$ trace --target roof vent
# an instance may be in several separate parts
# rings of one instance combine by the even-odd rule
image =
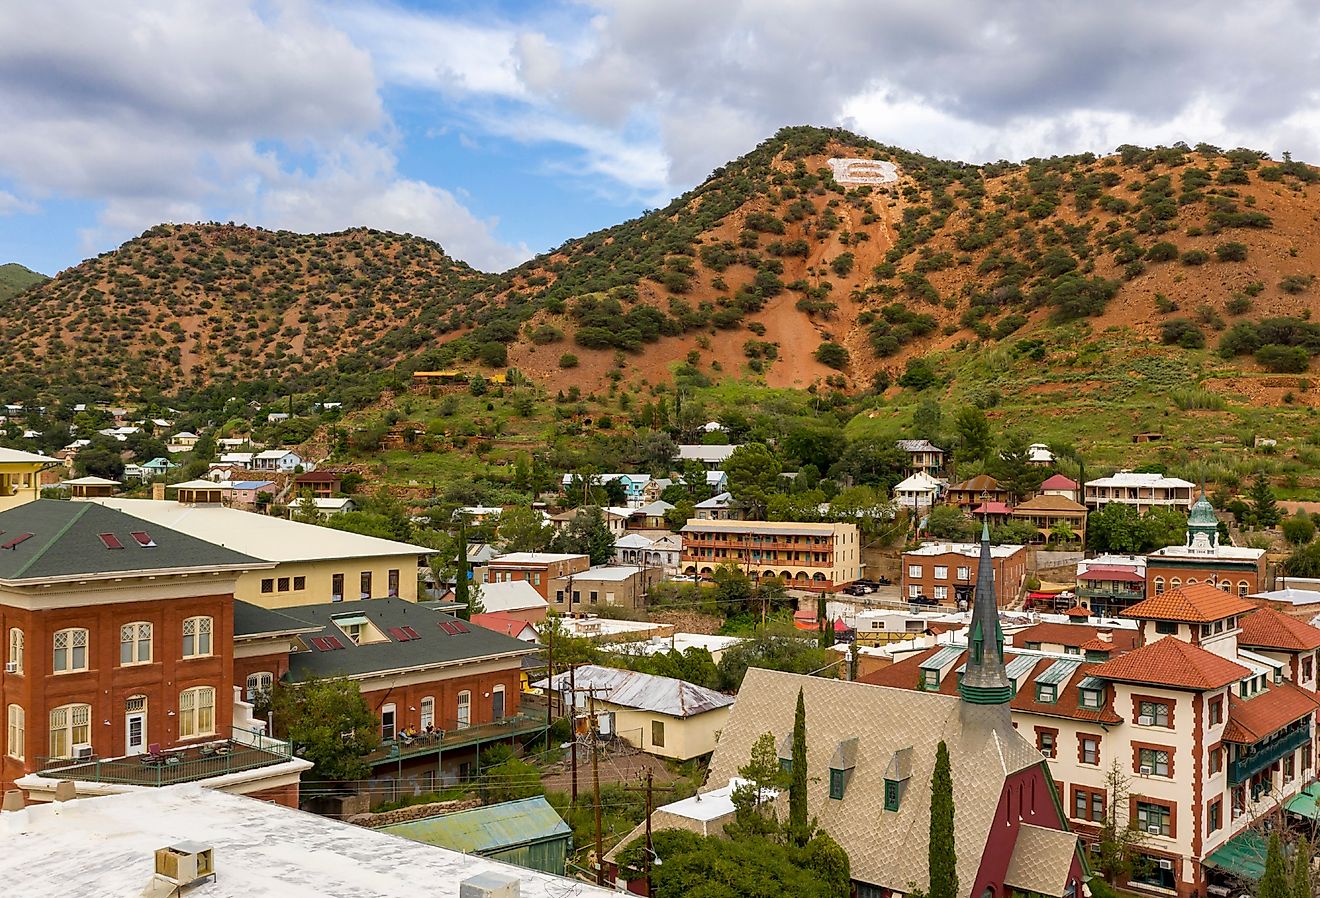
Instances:
[[[124,548],[123,544],[115,534],[111,533],[102,533],[97,535],[107,549],[115,550]]]
[[[213,850],[211,846],[196,842],[184,841],[168,847],[157,849],[155,853],[155,875],[178,888],[215,875]]]
[[[24,533],[9,540],[2,545],[0,545],[0,548],[14,550],[19,544],[34,536],[30,533]]]
[[[520,878],[516,875],[491,871],[478,874],[460,882],[459,898],[520,898]]]

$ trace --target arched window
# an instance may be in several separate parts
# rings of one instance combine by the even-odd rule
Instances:
[[[213,619],[208,616],[188,617],[183,624],[183,658],[206,657],[212,655],[212,641]]]
[[[151,663],[152,656],[153,625],[149,622],[132,622],[121,626],[120,643],[120,666]]]
[[[90,746],[90,704],[70,704],[51,709],[49,717],[49,753],[51,758],[72,758],[77,747]]]
[[[6,672],[22,674],[24,666],[24,632],[18,628],[11,628],[9,632],[8,651],[7,659],[9,670]]]
[[[471,691],[465,690],[458,693],[457,700],[457,728],[462,729],[467,728],[471,722]]]
[[[1177,589],[1181,587],[1182,583],[1180,578],[1172,578],[1170,581],[1170,589]]]
[[[179,739],[186,739],[215,734],[215,688],[202,686],[190,688],[180,693],[179,708]]]
[[[25,756],[25,711],[22,706],[15,704],[9,704],[7,711],[7,735],[6,752],[8,756],[22,761]]]
[[[258,672],[249,675],[246,680],[245,701],[252,702],[269,694],[273,683],[273,675],[269,672]]]
[[[1197,583],[1198,582],[1197,578],[1188,578],[1187,583],[1187,585],[1192,585]]]
[[[1249,588],[1248,582],[1244,580],[1238,582],[1238,592],[1239,596],[1243,597],[1247,596]]]
[[[1157,577],[1153,579],[1155,594],[1163,594],[1165,587],[1165,581],[1163,577]]]
[[[435,727],[435,698],[431,696],[427,696],[420,701],[419,708],[420,706],[419,728],[424,732]]]
[[[88,670],[88,629],[72,628],[58,631],[54,634],[53,673],[62,673]]]

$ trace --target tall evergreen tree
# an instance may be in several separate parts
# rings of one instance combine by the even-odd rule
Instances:
[[[796,709],[792,742],[791,777],[789,787],[789,836],[799,844],[804,844],[809,837],[808,828],[807,793],[807,755],[805,705],[803,692],[800,687]]]
[[[469,605],[469,585],[468,580],[469,570],[467,554],[467,537],[465,525],[460,525],[458,534],[456,583],[455,590],[455,601],[463,604],[457,613],[463,619],[470,619],[471,613]]]
[[[1313,898],[1313,885],[1311,877],[1310,865],[1313,852],[1309,841],[1303,837],[1296,845],[1293,876],[1291,887],[1291,898]]]
[[[1271,832],[1263,875],[1259,883],[1257,894],[1258,898],[1292,898],[1286,862],[1284,858],[1278,833]]]
[[[936,761],[931,781],[929,848],[929,885],[927,893],[928,898],[957,898],[959,890],[954,839],[954,808],[950,759],[946,743],[942,739],[938,744]]]
[[[833,626],[827,618],[827,602],[825,597],[822,593],[817,600],[818,632],[819,645],[824,648],[828,648],[834,644]]]
[[[1263,527],[1272,527],[1278,524],[1281,517],[1266,475],[1262,472],[1257,475],[1249,489],[1250,509],[1251,515],[1257,525]]]

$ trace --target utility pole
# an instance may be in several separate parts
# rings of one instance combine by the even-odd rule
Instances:
[[[578,799],[578,771],[577,756],[576,707],[575,668],[570,665],[569,678],[571,700],[570,711],[571,731],[570,736],[572,777],[571,782],[571,805],[575,807]]]
[[[599,757],[595,718],[593,713],[590,723],[594,803],[596,870],[596,880],[598,885],[605,886],[605,875],[603,861],[602,817],[598,759]]]
[[[554,644],[554,628],[549,628],[548,632],[547,663],[547,713],[546,717],[547,735],[547,748],[549,748],[549,735],[548,731],[554,722],[553,707],[556,690],[554,686],[553,650]]]
[[[652,862],[653,856],[652,833],[652,823],[651,819],[653,806],[653,771],[648,767],[646,778],[646,842],[645,871],[646,893],[649,896],[653,894],[652,877]]]

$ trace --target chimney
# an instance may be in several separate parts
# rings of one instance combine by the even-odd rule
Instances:
[[[460,882],[459,898],[520,898],[520,880],[518,876],[493,871],[489,871],[472,876]]]
[[[165,484],[161,483],[152,483],[152,501],[164,501],[166,497],[165,490]]]
[[[1108,643],[1113,643],[1113,632],[1111,628],[1102,628],[1097,631],[1097,637],[1102,641]]]

